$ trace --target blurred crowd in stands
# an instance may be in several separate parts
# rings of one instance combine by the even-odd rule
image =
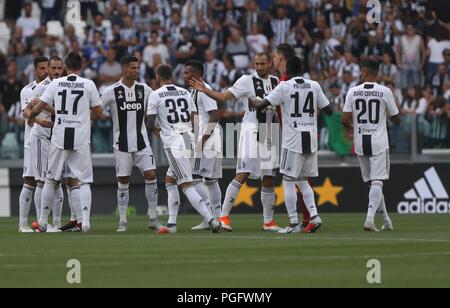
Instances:
[[[252,58],[255,53],[270,52],[281,43],[290,43],[303,62],[306,77],[319,81],[338,112],[342,110],[348,90],[359,83],[360,61],[367,58],[373,58],[383,62],[379,80],[393,89],[405,120],[401,127],[391,127],[391,141],[394,151],[410,152],[412,122],[417,123],[420,147],[433,149],[450,148],[450,40],[448,6],[445,1],[403,0],[381,0],[380,21],[368,23],[367,0],[109,0],[103,1],[81,0],[81,22],[68,23],[66,1],[50,0],[31,1],[15,0],[2,0],[4,16],[0,23],[0,157],[15,158],[18,148],[22,148],[25,122],[20,114],[20,90],[33,80],[33,58],[42,55],[63,57],[70,50],[80,51],[84,59],[82,76],[96,81],[100,94],[105,87],[119,80],[121,73],[120,59],[123,55],[134,54],[141,59],[141,80],[156,89],[155,67],[163,62],[175,66],[176,82],[183,86],[183,63],[191,59],[200,59],[206,66],[205,80],[218,91],[228,88],[242,75],[253,71]],[[93,131],[94,151],[98,153],[112,152],[112,125],[107,109],[103,121],[96,123]],[[238,122],[242,115],[244,102],[232,101],[223,107],[224,122]],[[324,120],[321,124],[321,149],[328,149],[327,127]]]

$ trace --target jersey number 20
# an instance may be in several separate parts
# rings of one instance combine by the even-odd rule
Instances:
[[[187,100],[183,98],[181,98],[176,101],[172,99],[170,99],[166,100],[166,107],[170,109],[169,110],[170,115],[168,117],[168,122],[171,124],[176,124],[180,122],[180,121],[183,123],[190,122],[191,118],[189,111],[189,105]],[[179,111],[178,108],[182,108]]]
[[[372,99],[368,101],[363,99],[359,99],[355,101],[356,109],[359,113],[358,112],[357,120],[358,124],[367,124],[369,123],[375,125],[379,124],[380,120],[380,112],[381,104],[380,100],[376,99]]]

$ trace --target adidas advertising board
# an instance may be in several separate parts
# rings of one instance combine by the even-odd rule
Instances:
[[[389,212],[409,215],[416,214],[450,214],[450,164],[437,164],[393,164],[391,168],[391,178],[383,188]],[[311,181],[316,197],[316,201],[320,212],[327,213],[367,213],[369,187],[362,181],[360,168],[356,166],[344,167],[320,168],[318,178]],[[115,176],[115,169],[111,167],[94,168],[94,178],[95,182],[92,186],[93,199],[92,214],[113,214],[116,210],[116,196],[117,184],[113,180]],[[7,206],[10,201],[0,202],[0,215],[10,215],[17,216],[19,207],[18,201],[22,185],[22,169],[9,169],[9,187],[0,184],[0,200],[11,200],[11,207]],[[260,182],[251,180],[248,184],[243,186],[232,213],[251,213],[258,214],[262,213]],[[130,205],[137,214],[143,215],[147,213],[147,202],[143,193],[144,189],[141,176],[135,169],[130,181]],[[164,178],[167,168],[158,168],[159,198],[158,205],[167,207],[167,194],[164,184]],[[282,215],[286,213],[281,177],[279,177],[276,186],[276,213]],[[219,181],[223,194],[228,186],[235,176],[235,170],[233,166],[223,169],[223,178]],[[180,208],[180,214],[195,214],[193,209],[182,194],[182,203],[186,205]],[[8,170],[4,170],[0,180],[4,184],[7,178]],[[68,206],[64,205],[64,210],[67,215]]]
[[[442,181],[435,168],[433,167],[424,172],[424,177],[417,180],[413,185],[414,187],[406,192],[404,196],[405,201],[400,202],[398,205],[398,213],[403,214],[450,214],[450,202],[448,193]]]

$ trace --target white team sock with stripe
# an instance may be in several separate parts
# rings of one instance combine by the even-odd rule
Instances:
[[[184,193],[188,199],[191,204],[197,211],[205,220],[205,221],[210,222],[213,218],[213,217],[210,211],[205,202],[198,193],[196,189],[193,187],[189,187],[188,189],[184,190]]]
[[[46,227],[48,224],[48,218],[52,209],[54,201],[56,183],[53,181],[46,181],[42,192],[41,205],[41,214],[39,220],[39,225],[42,227]]]
[[[73,221],[77,221],[78,224],[82,223],[82,218],[81,197],[81,191],[80,186],[76,186],[76,187],[69,188],[70,192],[70,197],[71,201],[70,201],[73,213],[74,216],[70,219]]]
[[[212,214],[212,208],[210,200],[209,202],[209,197],[208,190],[206,186],[203,182],[202,180],[198,179],[196,180],[194,180],[193,185],[197,192],[206,204],[207,207]]]
[[[370,189],[369,196],[369,206],[366,224],[370,224],[374,223],[375,217],[376,214],[382,202],[383,198],[383,183],[381,182],[373,182]]]
[[[70,210],[70,221],[76,221],[76,215],[72,205],[71,188],[67,186],[66,189],[67,190],[68,202]]]
[[[28,226],[28,218],[31,205],[33,199],[33,195],[35,191],[35,188],[26,184],[24,184],[20,195],[19,204],[19,218],[20,216],[19,225],[22,226]]]
[[[148,215],[149,219],[156,219],[158,218],[157,214],[158,198],[158,189],[157,180],[152,180],[154,181],[145,181],[145,193],[148,204]]]
[[[225,217],[230,215],[232,209],[239,194],[242,186],[239,182],[233,180],[228,187],[225,197],[222,209],[221,217]]]
[[[80,188],[81,198],[82,218],[83,229],[87,224],[87,227],[90,227],[90,215],[92,203],[92,194],[90,186],[90,184],[82,184]]]
[[[303,196],[303,199],[308,210],[310,214],[310,217],[314,218],[314,217],[318,216],[318,212],[315,201],[315,197],[314,192],[310,185],[307,181],[302,181],[297,183],[298,186]]]
[[[169,217],[168,224],[172,225],[176,225],[177,221],[178,213],[181,201],[180,200],[179,190],[177,185],[175,184],[166,184],[166,187],[168,195],[168,209]]]
[[[64,195],[63,190],[61,185],[57,185],[55,188],[55,195],[53,203],[53,225],[56,226],[61,226],[62,209],[63,207],[64,199]]]
[[[41,215],[42,194],[43,190],[44,184],[40,183],[38,183],[35,191],[34,198],[35,207],[37,220],[39,220]]]
[[[285,202],[290,221],[291,224],[299,224],[298,214],[297,209],[297,203],[298,199],[297,198],[296,183],[293,181],[286,181],[286,178],[283,182],[285,194]]]
[[[261,191],[261,200],[263,207],[264,224],[266,224],[271,223],[274,219],[275,208],[276,196],[274,188],[271,188],[263,187]]]
[[[222,210],[221,208],[222,206],[222,194],[220,186],[217,180],[211,180],[213,181],[206,180],[206,182],[205,183],[209,193],[209,199],[211,204],[213,215],[215,218],[219,218],[221,214]]]
[[[118,207],[120,219],[121,222],[127,222],[127,211],[129,203],[129,184],[123,184],[119,183],[118,186],[117,197],[118,203]]]

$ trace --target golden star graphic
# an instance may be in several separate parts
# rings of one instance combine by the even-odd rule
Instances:
[[[259,188],[250,187],[246,182],[241,188],[240,192],[236,200],[235,201],[235,207],[237,207],[241,204],[245,204],[250,207],[254,207],[253,196],[255,194],[259,191]]]
[[[339,186],[334,186],[331,181],[330,178],[327,177],[323,185],[324,186],[316,187],[315,186],[314,191],[319,195],[319,199],[318,206],[322,206],[328,202],[337,207],[339,207],[338,201],[337,199],[337,195],[342,192],[344,188]]]
[[[284,186],[282,185],[278,186],[280,187],[275,187],[276,199],[276,206],[278,207],[284,204],[285,202]]]

